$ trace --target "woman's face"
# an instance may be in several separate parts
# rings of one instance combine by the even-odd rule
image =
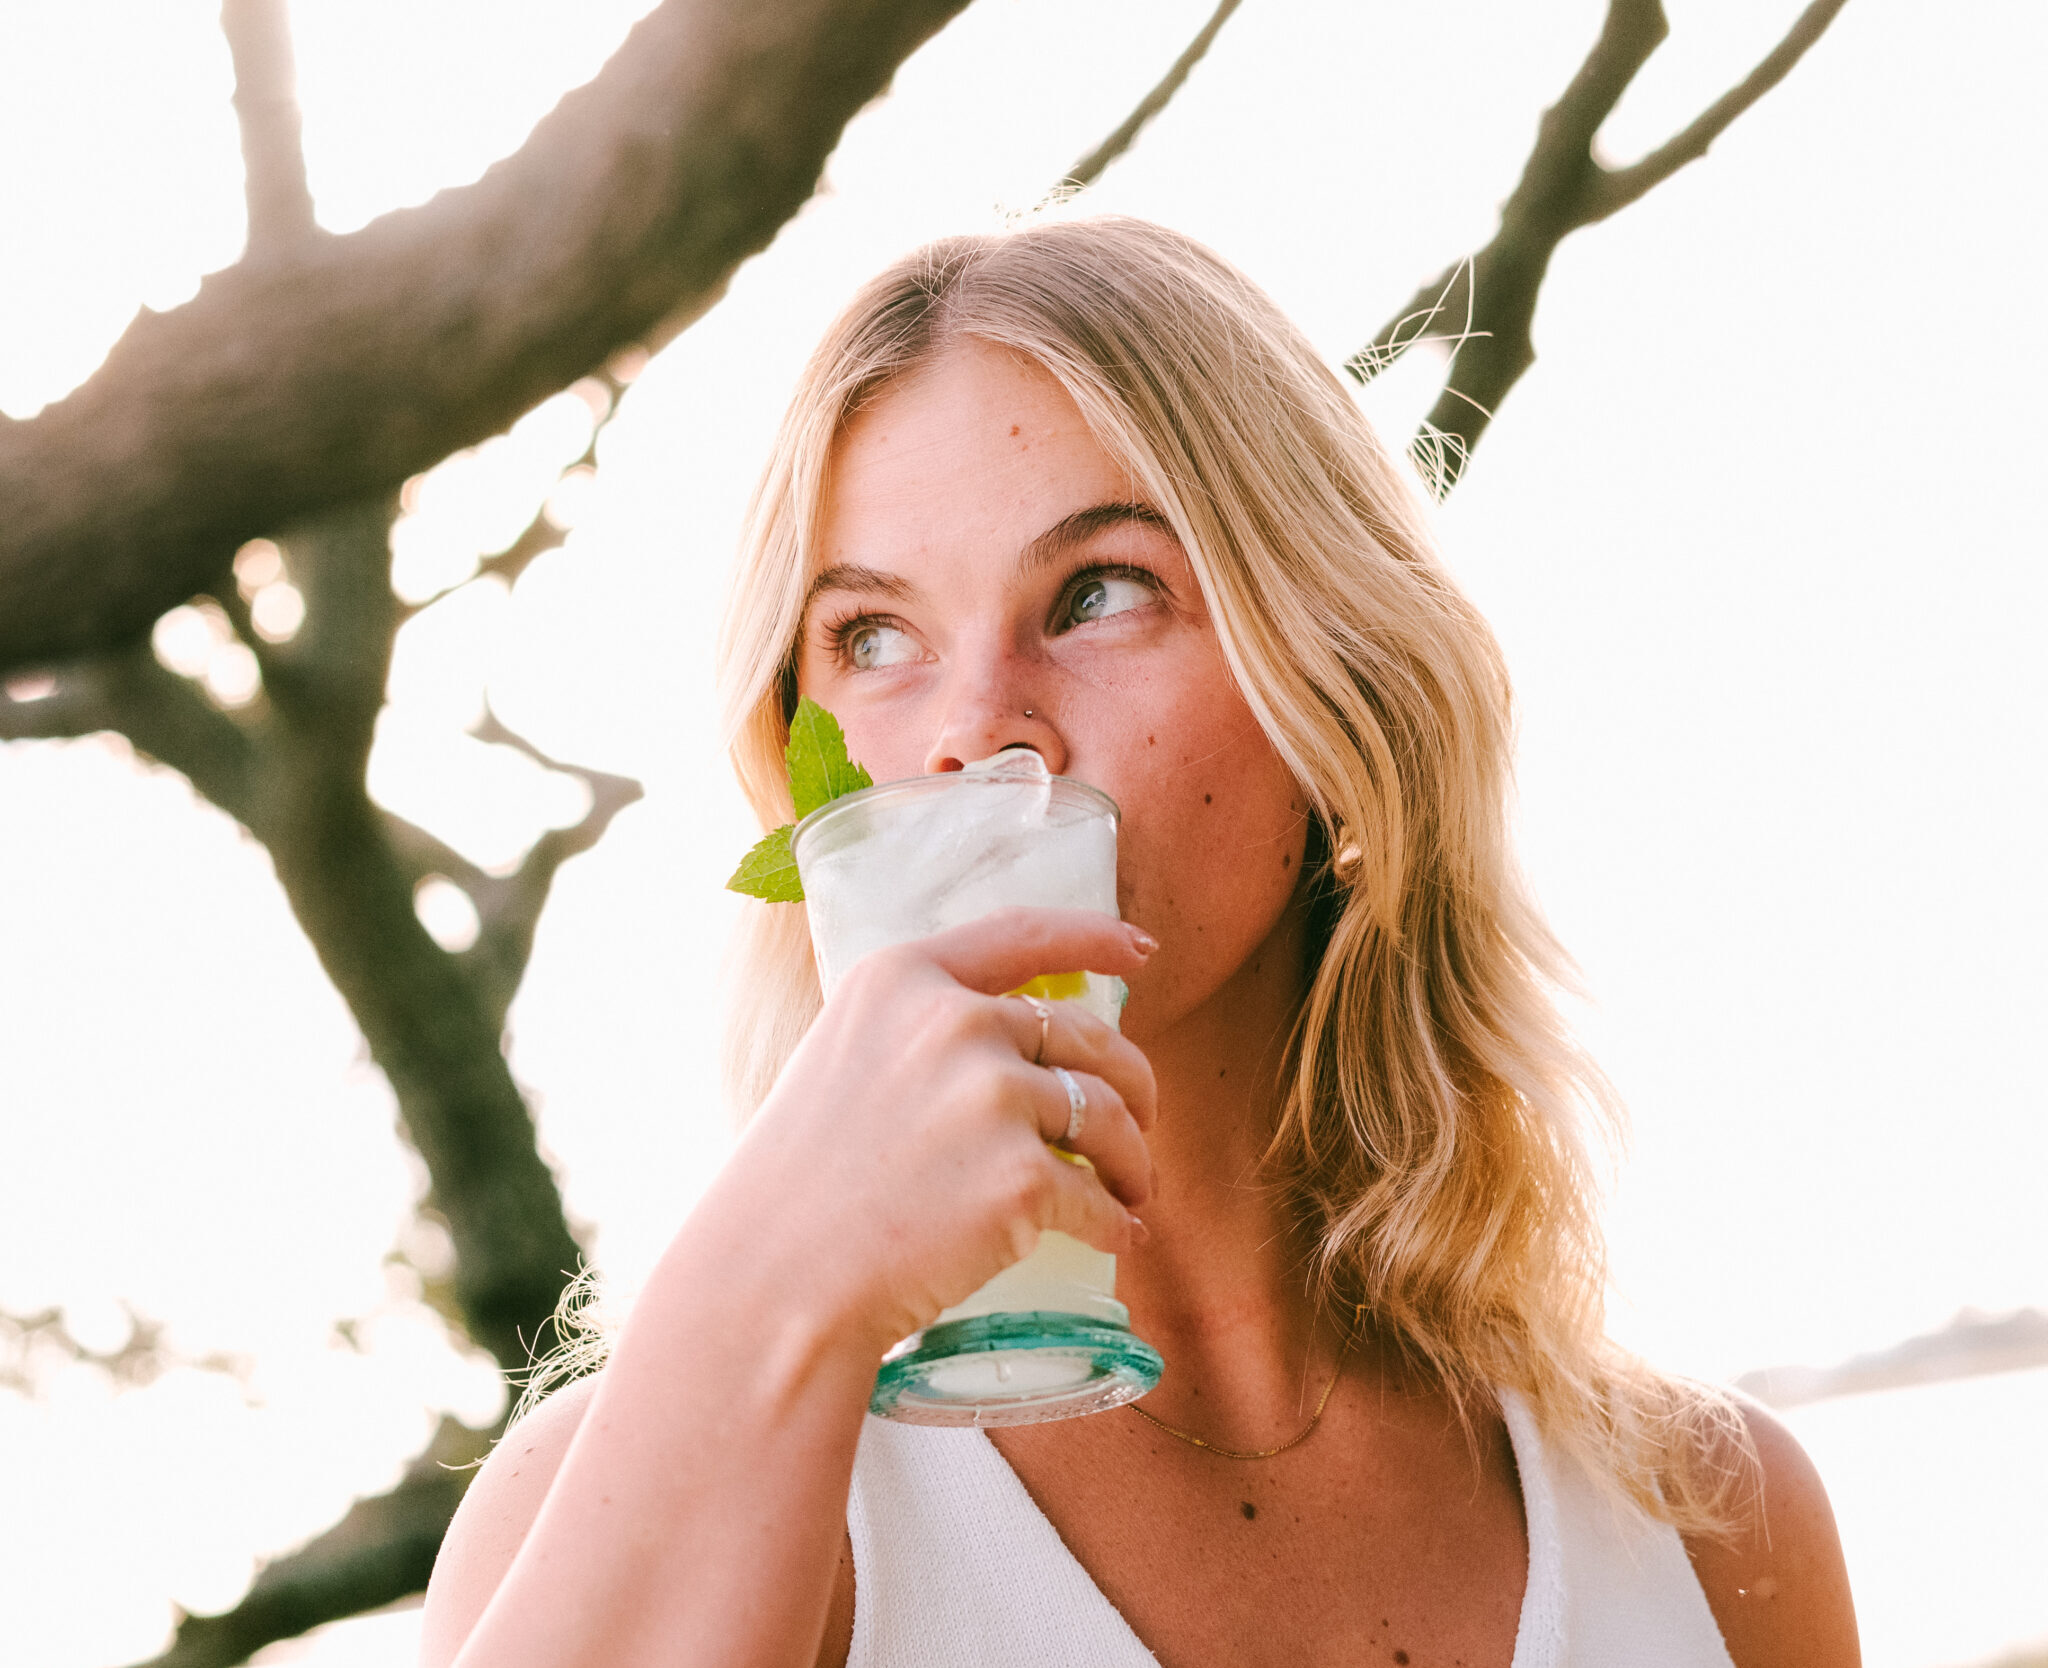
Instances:
[[[1253,718],[1229,674],[1195,577],[1176,537],[1094,438],[1060,384],[1028,359],[968,339],[880,395],[847,425],[833,454],[817,572],[800,634],[798,685],[843,722],[851,753],[879,781],[954,770],[1017,743],[1036,749],[1051,770],[1101,788],[1120,804],[1119,898],[1122,915],[1152,931],[1162,946],[1133,992],[1125,1029],[1139,1036],[1161,1032],[1215,996],[1274,936],[1298,887],[1305,833],[1304,798]]]

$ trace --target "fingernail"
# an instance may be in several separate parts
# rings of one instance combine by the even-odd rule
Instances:
[[[1159,946],[1158,940],[1141,928],[1132,925],[1129,929],[1130,941],[1137,950],[1148,956],[1157,950]]]

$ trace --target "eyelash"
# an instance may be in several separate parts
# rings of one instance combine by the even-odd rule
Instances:
[[[1157,598],[1166,595],[1164,581],[1151,569],[1128,563],[1090,563],[1074,571],[1062,584],[1053,612],[1056,621],[1070,607],[1077,592],[1088,582],[1101,579],[1124,579],[1145,585]],[[841,665],[847,664],[848,644],[857,632],[868,627],[896,625],[892,616],[857,611],[824,626],[823,635],[828,654]],[[1061,631],[1073,629],[1070,623]]]

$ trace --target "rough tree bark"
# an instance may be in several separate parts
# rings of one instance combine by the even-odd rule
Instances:
[[[161,315],[143,311],[87,384],[27,422],[0,421],[0,673],[113,646],[141,635],[163,611],[215,582],[242,541],[328,508],[384,494],[454,450],[499,431],[529,407],[718,292],[738,262],[759,250],[811,192],[844,124],[965,0],[669,0],[641,21],[595,81],[568,94],[521,149],[475,183],[341,237],[310,239],[211,276],[191,303]]]

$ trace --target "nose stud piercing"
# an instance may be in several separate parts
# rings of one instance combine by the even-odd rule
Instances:
[[[1035,715],[1033,709],[1024,709],[1023,716],[1027,718],[1033,717]]]

